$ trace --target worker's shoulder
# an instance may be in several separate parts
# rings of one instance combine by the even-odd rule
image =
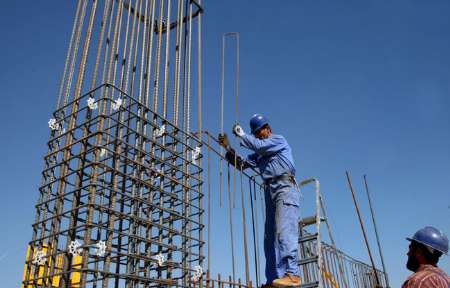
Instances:
[[[272,134],[271,137],[271,141],[278,144],[278,145],[282,145],[284,147],[290,147],[289,143],[288,142],[284,136],[279,134]]]
[[[407,281],[408,285],[404,287],[413,288],[429,288],[433,287],[440,288],[448,288],[450,284],[450,280],[446,272],[441,269],[437,267],[432,267],[419,271],[410,276]]]
[[[285,137],[279,134],[272,134],[271,137],[272,140],[279,141],[286,141]]]

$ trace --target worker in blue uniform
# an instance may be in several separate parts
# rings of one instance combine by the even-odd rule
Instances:
[[[280,135],[273,134],[267,118],[259,114],[255,114],[250,121],[251,135],[245,133],[242,127],[238,124],[233,127],[233,132],[240,140],[240,145],[252,151],[244,160],[229,146],[226,135],[219,135],[219,141],[227,150],[226,158],[232,164],[244,169],[250,167],[258,168],[265,185],[265,192],[266,214],[264,244],[264,250],[266,261],[265,273],[267,281],[266,287],[292,287],[300,285],[300,281],[298,265],[298,225],[300,194],[295,181],[295,168],[291,148],[284,137]]]

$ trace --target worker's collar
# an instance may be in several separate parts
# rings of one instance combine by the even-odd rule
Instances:
[[[417,274],[417,272],[427,270],[432,269],[438,266],[430,264],[421,264],[416,272]]]

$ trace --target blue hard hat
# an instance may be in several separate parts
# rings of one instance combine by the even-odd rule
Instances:
[[[419,230],[410,238],[405,238],[410,241],[415,241],[419,243],[423,244],[431,248],[446,254],[448,253],[449,245],[449,241],[446,235],[441,231],[431,226],[427,226]]]
[[[267,118],[260,114],[255,114],[251,117],[250,122],[251,133],[254,134],[265,125],[269,124],[269,122]]]

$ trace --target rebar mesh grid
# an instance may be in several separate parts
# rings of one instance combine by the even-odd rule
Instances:
[[[60,275],[61,288],[68,283],[76,284],[70,277],[71,272],[80,272],[79,286],[92,287],[99,284],[107,288],[109,281],[113,281],[115,287],[121,287],[122,283],[132,287],[137,283],[156,285],[169,282],[187,285],[196,265],[201,265],[204,256],[200,254],[203,210],[200,203],[203,196],[199,189],[202,184],[200,177],[202,170],[196,161],[202,156],[196,153],[196,147],[200,147],[197,139],[186,134],[135,100],[111,85],[106,84],[79,98],[76,123],[72,129],[64,129],[72,115],[57,120],[58,130],[54,130],[49,143],[49,152],[45,157],[45,166],[37,209],[37,217],[33,227],[33,239],[30,243],[31,251],[28,261],[24,284],[47,283],[54,281],[54,276]],[[32,264],[33,251],[47,246],[47,262],[36,270]],[[101,256],[97,255],[95,245],[101,241],[106,244],[106,253]],[[89,98],[97,99],[98,109],[90,109],[87,103]],[[73,254],[70,248],[75,240],[82,244]],[[81,256],[81,269],[77,269],[73,257]],[[69,135],[74,140],[69,144],[58,145],[66,142]],[[122,105],[114,108],[118,99],[122,99]],[[185,138],[190,137],[191,146],[186,145]],[[100,97],[114,93],[115,97]],[[70,108],[75,102],[67,103]],[[164,134],[160,131],[164,125]],[[110,111],[104,114],[100,111]]]

